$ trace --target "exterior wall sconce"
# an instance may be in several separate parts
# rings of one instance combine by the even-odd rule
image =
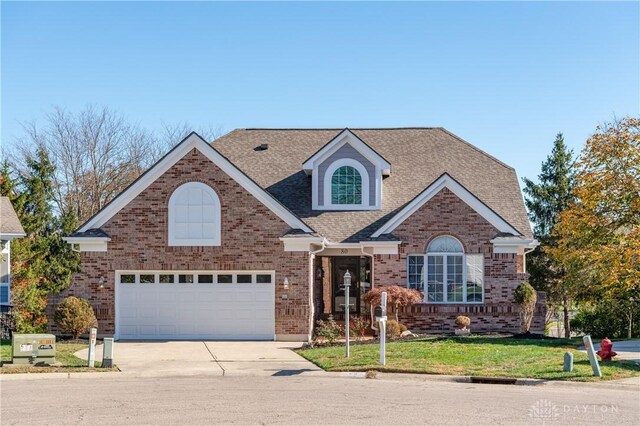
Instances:
[[[283,286],[285,290],[288,290],[289,288],[289,282],[288,277],[285,277],[284,279]]]
[[[100,290],[101,289],[105,288],[104,287],[105,280],[104,277],[100,277],[98,282]]]

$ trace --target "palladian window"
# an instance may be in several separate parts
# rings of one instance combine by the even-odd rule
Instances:
[[[332,204],[347,205],[362,204],[362,178],[359,172],[354,167],[348,166],[340,166],[333,174],[331,182],[331,200]]]
[[[408,269],[407,273],[408,287],[424,291],[424,299],[426,303],[477,303],[483,301],[483,254],[465,254],[462,244],[455,238],[448,236],[440,236],[431,241],[425,255],[408,255]]]

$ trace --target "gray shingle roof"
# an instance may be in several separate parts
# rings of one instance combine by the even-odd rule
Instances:
[[[396,129],[349,129],[392,164],[392,174],[384,179],[382,209],[377,211],[315,211],[311,209],[311,180],[302,169],[303,162],[344,129],[237,129],[216,140],[212,145],[244,172],[297,215],[318,233],[333,242],[353,242],[369,239],[372,233],[444,173],[448,173],[526,237],[531,239],[532,235],[515,170],[442,128],[400,128]],[[268,144],[268,150],[255,149],[264,143]]]
[[[110,235],[103,230],[99,228],[93,228],[83,232],[77,231],[76,231],[69,235],[69,237],[74,238],[80,237],[99,238],[110,238]]]
[[[0,197],[0,234],[7,235],[25,236],[25,232],[13,207],[8,197]]]

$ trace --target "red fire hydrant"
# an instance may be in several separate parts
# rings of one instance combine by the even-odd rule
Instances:
[[[611,349],[613,345],[611,341],[607,336],[601,342],[600,347],[601,347],[599,351],[597,351],[597,355],[601,356],[601,362],[611,362],[613,357],[614,357],[618,354]]]

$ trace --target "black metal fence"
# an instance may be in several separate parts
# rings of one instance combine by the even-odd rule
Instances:
[[[15,318],[13,314],[11,305],[0,305],[0,339],[11,339],[14,331],[15,331]]]

